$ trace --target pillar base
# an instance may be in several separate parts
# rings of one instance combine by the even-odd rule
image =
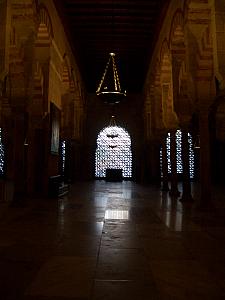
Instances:
[[[169,193],[170,196],[173,197],[179,197],[181,193],[180,192],[178,189],[174,189],[174,190],[171,189]]]
[[[168,192],[169,191],[170,191],[168,184],[169,183],[163,183],[162,186],[161,190],[164,191]]]
[[[179,200],[180,202],[185,203],[193,203],[194,201],[194,200],[191,194],[186,194],[188,195],[182,195],[182,196]]]
[[[201,202],[197,204],[196,209],[197,210],[200,212],[214,212],[216,209],[212,202],[210,201],[208,202]]]
[[[27,206],[27,199],[24,198],[22,199],[23,198],[14,200],[10,203],[10,207],[16,207],[21,208],[19,207],[23,208]]]

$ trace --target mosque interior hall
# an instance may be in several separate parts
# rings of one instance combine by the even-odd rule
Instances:
[[[0,0],[0,299],[5,300],[213,300],[225,299],[225,11],[225,0]]]

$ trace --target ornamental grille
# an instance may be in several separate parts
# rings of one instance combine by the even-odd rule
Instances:
[[[4,147],[2,141],[2,130],[0,127],[0,175],[1,177],[4,173]]]
[[[122,169],[123,178],[128,178],[132,177],[132,162],[131,141],[130,136],[126,130],[118,126],[110,126],[103,129],[99,134],[97,140],[97,147],[95,155],[95,177],[102,178],[106,177],[106,169]]]
[[[177,174],[182,174],[183,172],[182,152],[182,134],[181,130],[177,130],[176,133],[176,154],[177,170]],[[188,133],[189,153],[189,164],[190,178],[193,179],[194,177],[194,155],[193,146],[192,137],[190,133]],[[167,135],[166,142],[167,154],[168,170],[168,174],[171,174],[171,161],[170,157],[171,141],[171,136],[169,132]],[[160,158],[161,176],[162,174],[162,149],[160,149]]]
[[[66,146],[66,142],[63,140],[61,144],[61,148],[62,158],[62,171],[64,174],[65,168],[65,158]]]

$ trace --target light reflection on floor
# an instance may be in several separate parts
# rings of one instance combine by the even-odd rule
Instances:
[[[115,221],[115,219],[120,220],[118,219],[124,220],[128,220],[129,218],[129,211],[127,210],[106,210],[105,215],[105,219],[112,219],[110,220],[114,219]]]
[[[225,299],[225,272],[224,268],[225,258],[224,254],[225,236],[224,225],[225,215],[224,190],[213,194],[214,198],[220,206],[216,211],[199,211],[197,205],[198,197],[193,193],[195,201],[191,207],[183,204],[176,198],[170,198],[169,193],[162,191],[154,186],[143,186],[133,183],[124,182],[119,184],[101,182],[87,183],[72,184],[69,195],[57,201],[50,199],[33,199],[27,203],[27,207],[8,208],[0,219],[1,230],[0,249],[1,258],[0,279],[0,294],[4,300],[59,300],[72,299],[133,300],[166,299],[183,300],[192,299],[200,300]],[[0,217],[3,206],[0,202]]]
[[[164,219],[166,226],[167,226],[171,229],[175,231],[182,231],[183,216],[180,212],[172,213],[170,211],[165,213],[165,221]]]

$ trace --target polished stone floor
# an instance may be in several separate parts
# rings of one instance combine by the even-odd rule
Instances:
[[[168,194],[155,187],[139,185],[131,182],[113,183],[102,181],[79,183],[72,185],[69,195],[61,199],[35,199],[28,201],[23,207],[10,206],[6,203],[0,203],[0,299],[5,300],[107,300],[194,299],[214,300],[225,299],[225,198],[223,190],[213,193],[215,208],[210,212],[197,209],[197,201],[192,205],[183,205],[176,199],[171,199]],[[195,200],[199,198],[197,187],[194,191]]]

